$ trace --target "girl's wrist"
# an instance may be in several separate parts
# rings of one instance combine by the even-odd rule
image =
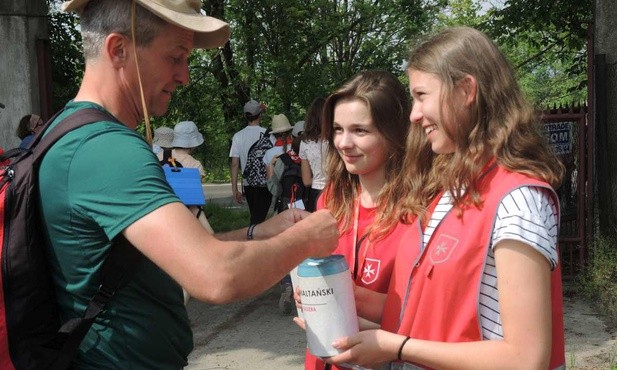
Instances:
[[[398,350],[397,355],[397,360],[399,361],[403,361],[402,357],[403,353],[403,349],[409,340],[410,338],[408,335],[402,342]]]

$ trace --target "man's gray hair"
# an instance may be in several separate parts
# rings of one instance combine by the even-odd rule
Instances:
[[[131,12],[132,0],[97,0],[95,1],[89,1],[80,17],[81,21],[81,30],[84,55],[86,60],[97,58],[104,44],[105,38],[112,33],[118,33],[131,38]],[[137,46],[148,46],[152,41],[168,23],[143,7],[137,4],[136,9],[136,16],[135,37]]]

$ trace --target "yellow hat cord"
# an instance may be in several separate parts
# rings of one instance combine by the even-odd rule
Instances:
[[[137,54],[137,47],[135,35],[136,21],[136,1],[132,0],[131,30],[134,54],[139,86],[140,90],[140,95],[141,99],[146,131],[146,140],[151,147],[152,144],[152,131],[148,112],[145,100],[142,83],[139,66]]]

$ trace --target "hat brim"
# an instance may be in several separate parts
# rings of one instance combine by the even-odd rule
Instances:
[[[279,129],[271,130],[270,133],[273,134],[287,132],[291,132],[293,128],[290,125],[289,127],[277,128]]]
[[[183,148],[188,149],[197,147],[204,143],[203,135],[200,133],[198,133],[197,137],[193,138],[174,138],[174,139],[171,144],[171,147],[178,148]]]
[[[171,10],[163,6],[152,1],[144,0],[136,0],[140,5],[149,10],[164,20],[179,27],[190,30],[195,32],[194,39],[194,47],[206,49],[219,47],[225,45],[229,39],[231,31],[229,25],[225,22],[216,18],[198,13],[187,13]],[[73,11],[80,13],[90,0],[72,0],[62,3],[62,9],[66,12]]]

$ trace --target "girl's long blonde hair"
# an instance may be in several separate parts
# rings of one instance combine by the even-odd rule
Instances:
[[[423,43],[410,53],[408,70],[432,74],[442,82],[442,129],[456,144],[455,153],[438,155],[433,153],[422,130],[417,130],[408,137],[408,148],[403,179],[405,187],[410,194],[405,204],[415,215],[422,215],[428,202],[441,190],[451,191],[456,206],[463,208],[467,205],[481,206],[481,201],[478,189],[478,181],[484,167],[490,159],[495,158],[497,163],[511,171],[522,173],[546,182],[555,188],[560,184],[564,170],[562,164],[548,146],[545,138],[540,134],[539,120],[531,105],[524,97],[516,80],[514,72],[506,58],[485,34],[470,27],[454,27],[445,30]],[[470,109],[468,120],[452,122],[456,119],[452,102],[453,91],[466,76],[472,76],[478,82],[474,104]],[[421,126],[413,122],[412,126]]]
[[[351,227],[355,204],[359,199],[359,177],[348,172],[343,161],[335,147],[333,138],[334,132],[333,128],[334,110],[339,101],[353,99],[361,101],[368,107],[373,123],[386,142],[385,148],[388,160],[384,163],[386,182],[379,196],[375,219],[370,231],[370,240],[376,240],[388,234],[400,220],[405,220],[405,211],[401,209],[400,204],[407,195],[395,181],[402,169],[407,136],[410,124],[409,117],[410,104],[404,86],[391,72],[373,70],[359,73],[328,97],[323,108],[322,138],[328,142],[329,149],[326,160],[326,174],[328,181],[324,193],[326,206],[346,231]]]

